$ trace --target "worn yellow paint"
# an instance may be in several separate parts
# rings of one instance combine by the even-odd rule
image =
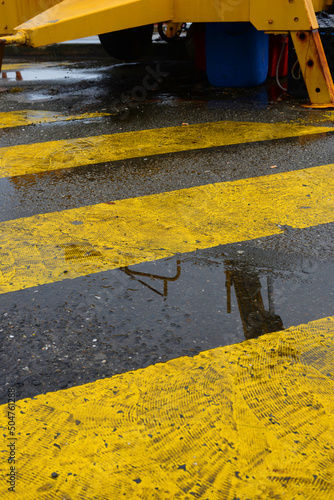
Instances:
[[[53,67],[66,66],[68,66],[72,63],[66,62],[45,62],[37,61],[39,62],[31,63],[19,63],[3,64],[2,67],[2,71],[18,71],[26,69],[38,68]]]
[[[6,147],[0,148],[0,177],[14,176],[41,172],[124,159],[222,146],[244,143],[303,136],[311,134],[323,134],[329,132],[334,132],[334,127],[303,126],[295,123],[264,123],[227,121],[147,130],[121,133],[68,140],[56,141]]]
[[[298,123],[303,124],[308,124],[313,123],[311,124],[319,123],[334,122],[334,111],[328,111],[330,110],[323,111],[320,110],[316,111],[312,111],[309,115],[304,118],[298,119]]]
[[[292,32],[291,35],[298,58],[300,66],[307,88],[311,103],[319,105],[324,104],[334,104],[334,87],[332,77],[324,51],[318,30],[309,32]]]
[[[9,496],[6,481],[1,481],[0,497],[31,500],[52,498],[109,500],[123,498],[136,499],[153,498],[161,500],[197,498],[215,500],[252,499],[256,500],[304,498],[330,500],[334,497],[334,316],[231,346],[206,351],[193,358],[184,357],[85,385],[17,402],[16,411],[16,493]],[[2,442],[3,458],[0,463],[2,478],[9,470],[7,444],[12,441],[8,431],[8,406],[0,406],[0,424],[4,438]]]
[[[264,2],[261,0],[250,0],[250,20],[258,30],[282,31],[307,30],[318,28],[318,23],[316,18],[311,0],[302,0],[294,1],[280,0],[273,2]]]
[[[51,111],[29,110],[20,110],[22,111],[4,112],[0,112],[0,128],[4,128],[22,126],[36,124],[57,122],[98,118],[111,115],[108,113],[95,112],[91,113],[86,113],[79,115],[64,115]]]
[[[100,204],[0,223],[0,254],[2,265],[0,277],[0,293],[8,292],[143,262],[156,260],[181,253],[282,233],[281,225],[303,228],[334,221],[334,164],[284,173],[230,182],[213,184],[170,192]]]

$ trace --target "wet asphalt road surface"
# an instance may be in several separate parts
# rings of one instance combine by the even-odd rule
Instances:
[[[13,292],[2,294],[0,314],[2,402],[6,401],[7,387],[16,387],[18,399],[81,384],[182,356],[193,356],[201,351],[235,343],[333,314],[333,289],[334,267],[333,243],[334,227],[333,223],[300,230],[287,227],[283,234],[176,255],[166,259]],[[0,81],[0,111],[43,110],[72,115],[93,112],[110,113],[101,118],[3,128],[0,135],[0,147],[131,131],[225,120],[271,123],[281,122],[314,125],[332,125],[332,118],[324,112],[301,107],[301,103],[281,92],[272,80],[260,88],[247,90],[215,89],[208,84],[205,74],[197,70],[192,61],[147,60],[133,64],[120,64],[105,58],[94,60],[69,59],[56,61],[27,60],[14,57],[5,59],[5,64],[32,64],[21,71],[22,81],[12,70]],[[0,217],[2,222],[38,214],[55,212],[112,200],[117,200],[198,186],[272,174],[270,167],[275,166],[282,172],[332,163],[334,155],[334,134],[324,133],[319,135],[259,142],[138,158],[0,179]],[[155,91],[151,90],[143,101],[132,100],[129,108],[121,96],[142,83],[148,65],[156,70],[158,66],[166,74]],[[262,314],[258,313],[259,293],[263,304]]]

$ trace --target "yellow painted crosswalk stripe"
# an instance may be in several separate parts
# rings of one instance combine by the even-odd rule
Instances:
[[[68,140],[56,141],[0,148],[0,177],[8,177],[74,167],[124,159],[222,146],[292,137],[300,137],[311,134],[316,135],[334,131],[334,127],[312,126],[307,126],[294,123],[265,123],[243,122],[215,122],[182,127],[173,127],[121,133]]]
[[[136,198],[101,204],[14,220],[0,224],[0,249],[2,266],[0,277],[0,293],[12,291],[134,264],[163,258],[180,253],[282,233],[281,225],[303,228],[334,221],[334,164],[300,170],[255,178],[208,185]]]
[[[184,357],[88,384],[19,401],[15,410],[18,441],[11,439],[8,427],[8,404],[0,407],[0,425],[5,444],[12,443],[19,475],[15,477],[16,493],[13,497],[28,500],[39,498],[94,498],[98,500],[126,498],[137,500],[152,498],[159,500],[197,498],[215,500],[289,498],[299,497],[330,500],[334,497],[333,431],[334,397],[334,318],[330,317],[238,344],[206,351],[193,358]],[[0,465],[1,476],[8,479],[10,448],[3,446],[6,451]],[[10,498],[7,480],[0,483],[0,498]]]
[[[50,111],[30,110],[20,110],[22,111],[4,112],[0,112],[0,128],[5,128],[29,125],[65,121],[82,120],[87,119],[98,118],[111,115],[108,113],[99,113],[101,112],[86,113],[79,115],[62,115],[62,114]]]

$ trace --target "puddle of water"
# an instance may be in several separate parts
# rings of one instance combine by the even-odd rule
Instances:
[[[300,267],[293,272],[289,270],[282,273],[271,269],[263,269],[241,266],[237,263],[223,258],[209,262],[195,257],[182,256],[176,258],[124,268],[119,273],[123,273],[122,284],[128,283],[127,292],[131,298],[132,308],[141,316],[141,328],[148,331],[156,330],[156,323],[160,323],[165,331],[179,331],[186,343],[193,343],[207,349],[234,343],[304,323],[333,314],[333,298],[334,264],[313,264],[309,261],[301,262]],[[138,311],[143,301],[150,301],[145,314]],[[131,319],[131,310],[127,311]]]
[[[64,66],[68,66],[72,63],[66,62],[59,62],[55,63],[49,62],[39,62],[37,63],[18,63],[6,64],[6,63],[2,65],[2,70],[3,72],[14,71],[21,71],[24,69],[33,69],[55,67]]]
[[[184,356],[193,356],[202,351],[232,344],[321,318],[333,315],[333,293],[334,263],[319,263],[302,260],[279,269],[262,259],[261,268],[241,259],[223,256],[224,247],[204,252],[195,252],[157,261],[101,273],[2,295],[0,330],[11,333],[11,338],[7,336],[6,355],[7,359],[38,359],[39,369],[45,374],[55,359],[53,350],[45,352],[43,345],[52,345],[56,351],[59,370],[64,374],[65,386],[93,381],[103,373],[107,376],[132,370]],[[96,251],[89,245],[79,241],[59,248],[69,262],[94,260]],[[13,269],[13,260],[10,254],[2,253],[3,264],[1,279],[8,280]],[[40,394],[40,389],[24,380],[24,397]],[[64,388],[52,379],[43,383],[43,392]],[[63,363],[71,353],[71,366]],[[236,247],[236,252],[243,252],[242,247]]]
[[[26,82],[33,81],[51,81],[67,79],[78,81],[79,80],[95,80],[102,77],[102,71],[91,70],[83,70],[73,69],[66,67],[39,67],[31,68],[27,68],[10,70],[2,71],[1,79],[2,85],[6,82],[13,82],[22,81]]]

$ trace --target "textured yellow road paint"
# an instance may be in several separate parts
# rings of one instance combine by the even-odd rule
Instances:
[[[281,225],[303,228],[334,221],[334,164],[279,174],[197,187],[171,192],[101,204],[14,220],[0,224],[0,256],[2,264],[0,278],[0,293],[12,291],[134,264],[145,261],[152,261],[172,255],[281,233]]]
[[[329,122],[329,121],[333,122],[334,120],[334,111],[324,111],[326,112],[321,111],[317,111],[313,110],[311,114],[307,116],[307,119],[302,119],[298,120],[298,123],[303,123],[305,124],[310,123],[315,124],[313,123]]]
[[[261,141],[314,134],[322,134],[328,132],[334,132],[334,127],[315,127],[295,124],[279,123],[227,122],[215,122],[181,127],[173,127],[121,133],[68,140],[57,141],[0,148],[0,177],[4,177],[35,173],[46,171],[130,158],[192,150],[243,143]]]
[[[6,481],[1,481],[0,498],[49,499],[161,499],[257,500],[302,498],[322,500],[334,498],[334,316],[231,346],[204,352],[193,358],[185,357],[89,384],[18,402],[16,410],[16,470],[16,493],[8,494]],[[7,405],[2,405],[0,413],[0,424],[3,436],[0,468],[3,478],[9,469],[8,454]],[[53,473],[59,474],[56,479],[51,478]]]
[[[100,113],[96,112],[92,113],[86,113],[79,115],[64,115],[50,111],[28,110],[20,110],[22,111],[4,112],[0,112],[0,128],[4,128],[21,126],[25,126],[33,124],[49,123],[63,121],[67,121],[88,119],[97,118],[111,115],[108,113]]]

